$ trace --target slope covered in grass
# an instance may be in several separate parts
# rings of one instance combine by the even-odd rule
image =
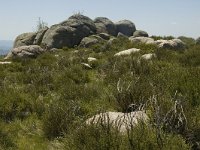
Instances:
[[[48,52],[41,55],[35,59],[14,59],[12,64],[0,65],[0,149],[63,149],[82,150],[97,149],[101,150],[108,149],[118,150],[131,149],[186,149],[197,148],[200,138],[200,51],[200,47],[191,43],[184,52],[178,52],[166,49],[159,49],[153,45],[133,44],[125,38],[119,38],[110,45],[104,43],[94,45],[89,48],[64,48],[52,53]],[[100,124],[87,126],[85,120],[95,114],[106,111],[114,111],[127,112],[127,109],[130,104],[134,104],[138,106],[142,105],[151,119],[147,125],[141,123],[137,127],[125,134],[119,133],[117,129]],[[140,48],[140,52],[132,55],[119,57],[114,57],[115,53],[131,48]],[[141,55],[155,52],[156,57],[151,60],[142,60]],[[98,61],[88,62],[88,57],[94,57]],[[89,63],[92,69],[86,67],[81,63]],[[178,122],[183,119],[182,123]]]

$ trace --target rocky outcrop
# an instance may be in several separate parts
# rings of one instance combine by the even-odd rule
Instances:
[[[96,32],[96,27],[93,21],[93,20],[88,17],[83,15],[75,14],[68,18],[68,20],[64,21],[61,23],[60,24],[64,26],[68,26],[78,29],[76,30],[81,29],[79,30],[84,29],[88,29],[85,31],[86,33],[95,34]]]
[[[35,33],[31,32],[32,33],[26,33],[19,35],[16,39],[14,43],[14,49],[22,46],[41,45],[44,49],[49,51],[54,48],[59,49],[66,47],[74,47],[79,45],[81,47],[89,47],[97,43],[103,43],[107,42],[106,45],[111,45],[117,39],[111,36],[115,35],[119,38],[128,38],[133,43],[154,44],[161,48],[167,48],[180,50],[185,48],[185,44],[179,39],[167,40],[162,40],[154,41],[154,39],[148,37],[148,33],[144,31],[140,30],[136,30],[135,24],[128,20],[121,20],[114,24],[112,21],[105,17],[97,17],[94,21],[88,17],[80,14],[77,14],[70,17],[66,20],[58,24],[56,24],[47,29],[47,27]],[[32,54],[34,57],[37,52],[29,52],[29,50],[22,50],[18,55],[23,57],[25,56],[30,57]],[[131,54],[136,51],[130,49],[126,51],[115,55],[127,55]],[[7,57],[16,53],[12,51]],[[198,38],[196,44],[200,43]]]
[[[49,30],[48,29],[44,36],[42,41],[42,45],[43,45],[49,49],[54,48],[73,47],[74,44],[75,46],[75,42],[73,41],[74,37],[73,33],[75,32],[75,29],[71,27],[67,26],[63,26],[59,24],[51,26]]]
[[[45,33],[48,29],[48,27],[44,27],[46,28],[39,30],[41,31],[36,32],[24,33],[20,35],[16,38],[14,42],[14,46],[12,47],[16,48],[22,46],[36,45],[40,45],[42,41],[43,37]]]
[[[159,40],[155,41],[155,44],[158,45],[159,48],[164,48],[178,50],[184,50],[185,48],[185,43],[183,42],[179,39],[173,39],[171,40]]]
[[[133,43],[137,43],[137,44],[141,43],[146,44],[155,44],[155,43],[154,39],[147,37],[137,37],[131,36],[133,37],[129,37],[129,40]]]
[[[130,55],[136,53],[140,51],[140,49],[132,48],[130,49],[124,50],[119,52],[114,55],[115,56],[125,56]]]
[[[149,36],[147,32],[146,31],[138,30],[134,32],[133,35],[135,37],[148,37]]]
[[[120,32],[127,36],[132,36],[133,34],[136,30],[135,24],[132,22],[128,20],[122,20],[120,21],[115,23],[117,32],[118,34]]]
[[[119,21],[114,24],[112,21],[105,17],[97,17],[94,21],[88,17],[80,14],[77,14],[70,17],[66,20],[58,24],[53,25],[49,28],[47,27],[35,33],[34,32],[21,34],[15,40],[13,48],[6,58],[25,57],[35,57],[45,51],[56,51],[57,49],[61,49],[65,47],[73,47],[78,46],[87,48],[97,43],[104,44],[104,47],[112,45],[114,41],[115,42],[119,40],[118,38],[128,38],[132,43],[141,44],[139,43],[146,44],[152,44],[157,45],[158,48],[164,48],[176,50],[185,50],[185,43],[179,39],[165,40],[160,40],[154,41],[154,39],[148,37],[148,33],[144,31],[140,30],[136,30],[135,24],[128,20],[123,20]],[[141,50],[134,48],[125,50],[115,54],[115,56],[123,56],[130,55],[137,52]],[[140,58],[148,60],[150,59],[155,55],[151,54],[146,54]],[[196,44],[200,44],[200,38],[196,40]],[[36,45],[41,45],[44,49],[39,46]],[[118,36],[116,37],[112,36]]]
[[[164,40],[160,40],[154,41],[154,39],[147,37],[137,37],[131,36],[133,37],[129,37],[129,40],[133,43],[141,44],[139,43],[146,44],[153,44],[158,46],[158,48],[163,48],[177,50],[184,50],[186,47],[185,43],[180,40],[180,39]]]
[[[16,39],[14,44],[14,48],[20,47],[21,46],[38,45],[42,45],[45,49],[49,50],[53,48],[57,48],[59,49],[65,47],[73,47],[80,44],[83,45],[82,43],[85,42],[86,47],[91,44],[96,43],[99,38],[92,39],[90,38],[84,38],[93,35],[94,37],[97,33],[100,38],[101,39],[105,40],[109,40],[112,36],[116,36],[119,32],[119,36],[124,35],[124,37],[133,35],[133,32],[137,31],[136,30],[134,23],[128,20],[122,20],[118,22],[115,24],[109,19],[105,17],[97,17],[94,21],[88,17],[80,14],[75,14],[70,17],[66,20],[58,24],[56,24],[47,29],[47,27],[41,30],[36,33],[26,33],[19,35]]]
[[[18,36],[17,37],[14,42],[14,46],[12,47],[16,48],[22,46],[24,46],[33,45],[35,38],[37,34],[38,33],[31,32],[29,33],[24,33]]]
[[[126,132],[128,130],[132,129],[132,127],[134,127],[141,121],[145,123],[147,123],[147,122],[149,118],[145,112],[143,111],[135,111],[130,113],[112,112],[107,112],[98,114],[86,120],[86,124],[88,125],[93,124],[104,123],[102,124],[108,125],[108,124],[114,127],[117,127],[120,132]]]
[[[105,17],[97,17],[94,21],[95,24],[97,29],[97,33],[106,33],[111,35],[116,36],[116,27],[114,23],[112,21]]]
[[[5,57],[5,59],[16,58],[33,58],[37,57],[37,56],[45,51],[45,50],[40,47],[41,46],[35,45],[32,45],[28,46],[22,46],[15,48],[13,48],[9,54]]]
[[[59,24],[55,25],[52,26],[45,34],[43,38],[42,43],[44,45],[48,48],[55,48],[72,47],[79,44],[83,38],[96,33],[96,27],[93,21],[89,18],[85,16],[81,15],[74,15],[70,17],[69,18],[69,19]]]

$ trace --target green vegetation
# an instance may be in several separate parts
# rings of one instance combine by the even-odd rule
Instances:
[[[125,38],[119,38],[110,45],[103,43],[96,44],[87,49],[78,47],[70,49],[66,47],[55,52],[44,53],[35,59],[14,59],[12,64],[0,65],[0,149],[40,150],[53,149],[88,150],[92,149],[103,150],[120,150],[133,149],[137,150],[152,149],[177,150],[198,149],[200,141],[200,46],[189,43],[185,52],[178,52],[166,49],[158,49],[153,45],[145,45],[143,44],[135,45],[131,43]],[[127,131],[127,133],[120,133],[116,128],[109,125],[97,124],[86,125],[85,120],[95,114],[106,111],[116,111],[127,112],[127,109],[130,104],[136,104],[136,106],[143,106],[150,118],[149,122],[145,124],[141,122],[137,127]],[[141,52],[133,55],[120,57],[114,57],[115,53],[132,47],[141,49]],[[157,56],[151,60],[139,60],[141,55],[154,52]],[[88,57],[94,57],[99,60],[92,62],[87,61]],[[85,67],[80,63],[89,63],[92,67],[92,69]]]

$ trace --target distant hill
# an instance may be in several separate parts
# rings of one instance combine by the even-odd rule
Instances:
[[[0,55],[5,55],[9,52],[13,45],[13,41],[9,40],[0,40]]]

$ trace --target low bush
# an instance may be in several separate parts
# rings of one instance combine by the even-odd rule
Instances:
[[[196,42],[194,38],[182,36],[178,37],[178,39],[182,40],[187,46],[191,46],[195,45],[195,41]]]
[[[200,58],[199,60],[200,56],[200,46],[195,46],[192,48],[187,50],[184,55],[180,58],[180,63],[184,65],[184,66],[199,67],[200,65]]]
[[[77,117],[81,116],[81,112],[82,113],[79,106],[73,102],[63,102],[58,100],[58,101],[51,102],[50,105],[47,106],[46,111],[44,115],[43,122],[43,130],[45,135],[48,139],[52,139],[57,137],[62,136],[67,133],[68,133],[72,126],[75,125],[75,121],[77,120]]]
[[[82,150],[90,150],[94,149],[101,150],[110,149],[108,150],[113,150],[120,149],[118,150],[131,149],[143,150],[146,149],[173,149],[175,150],[184,149],[186,150],[190,148],[185,142],[184,139],[179,136],[171,134],[167,134],[162,131],[160,133],[154,128],[147,126],[142,123],[136,127],[133,128],[124,133],[120,133],[117,129],[108,124],[104,125],[100,123],[96,125],[84,126],[83,126],[75,131],[69,135],[64,139],[64,145],[65,149]]]
[[[16,144],[14,142],[5,131],[2,131],[2,127],[3,129],[2,124],[0,124],[0,149],[3,150],[8,150],[15,149],[16,148]]]

